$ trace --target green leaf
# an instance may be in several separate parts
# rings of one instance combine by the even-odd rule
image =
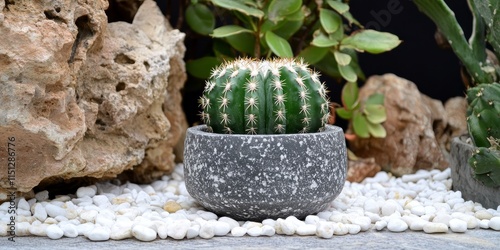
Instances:
[[[345,18],[349,21],[349,25],[355,24],[359,27],[363,28],[363,26],[359,21],[354,18],[350,12],[347,12],[343,14],[344,18]]]
[[[341,76],[346,80],[350,82],[356,82],[357,80],[357,75],[353,68],[349,65],[344,66],[338,65]]]
[[[303,21],[286,21],[283,26],[280,27],[273,31],[276,34],[281,37],[285,39],[287,39],[291,37],[302,27]]]
[[[353,82],[347,82],[344,86],[342,90],[342,94],[341,99],[342,97],[342,103],[345,108],[349,110],[353,110],[355,107],[358,100],[359,91],[357,83]]]
[[[250,16],[255,16],[253,17],[261,18],[264,16],[264,12],[260,10],[246,5],[240,2],[232,0],[211,0],[214,5],[230,10],[234,10]]]
[[[327,0],[328,5],[331,7],[336,11],[341,14],[343,14],[348,11],[349,11],[349,5],[345,3],[338,1],[331,0]]]
[[[322,60],[324,56],[329,52],[328,48],[324,48],[313,46],[308,46],[308,47],[301,51],[298,56],[299,58],[303,58],[306,63],[310,64],[314,64]]]
[[[363,52],[366,51],[370,53],[376,54],[384,52],[389,51],[398,46],[401,42],[397,36],[390,33],[385,32],[381,32],[373,30],[360,30],[362,31],[356,32],[352,35],[345,38],[340,42],[343,47],[354,48],[359,51]]]
[[[365,117],[360,112],[356,112],[353,114],[353,118],[352,123],[355,134],[359,136],[361,138],[368,138],[370,135],[369,130],[367,124],[368,123]]]
[[[251,30],[244,28],[240,26],[234,25],[226,25],[228,26],[223,26],[213,30],[213,34],[212,32],[211,36],[217,38],[221,38],[230,36],[242,33],[253,33]]]
[[[314,37],[312,42],[310,43],[313,45],[317,47],[329,47],[336,46],[338,43],[338,41],[330,37],[319,30],[314,33]]]
[[[210,77],[212,69],[217,66],[221,63],[216,57],[203,57],[198,59],[197,59],[186,62],[186,69],[189,74],[195,77],[203,79],[207,79]]]
[[[347,54],[338,51],[334,51],[334,56],[336,60],[339,65],[344,66],[349,65],[351,61],[351,56]]]
[[[314,67],[320,70],[322,73],[327,75],[333,78],[340,79],[341,77],[340,73],[338,70],[338,65],[332,53],[327,53],[320,61],[314,64]]]
[[[372,93],[367,99],[365,103],[365,105],[383,105],[384,103],[384,95],[381,93]]]
[[[232,46],[225,41],[221,39],[213,39],[213,50],[217,58],[225,58],[229,57],[234,58],[235,56],[234,52],[231,48]],[[247,33],[243,33],[241,34],[245,34]]]
[[[211,34],[215,26],[215,18],[210,9],[206,5],[200,4],[192,4],[187,7],[185,15],[186,15],[186,21],[190,28],[197,33],[204,35]]]
[[[346,110],[346,109],[342,107],[340,108],[336,108],[335,110],[337,115],[343,119],[348,120],[350,120],[352,118],[353,114],[353,112],[351,111]]]
[[[375,137],[376,138],[385,138],[386,136],[386,131],[382,124],[374,124],[370,122],[367,122],[366,125],[371,136]]]
[[[320,9],[320,21],[324,30],[328,33],[333,33],[339,29],[339,28],[342,24],[342,20],[340,16],[336,13],[333,11],[326,9]]]
[[[293,53],[290,45],[286,40],[270,31],[269,31],[265,33],[265,36],[266,42],[269,47],[273,53],[280,57],[284,57],[289,58],[293,57]]]
[[[275,21],[277,21],[283,19],[284,17],[293,13],[300,9],[302,5],[302,0],[272,0],[269,5],[268,9],[267,14],[270,20]]]
[[[231,36],[225,38],[225,39],[231,46],[232,47],[238,51],[241,52],[248,54],[252,56],[254,55],[255,45],[255,38],[253,34],[247,33],[242,33]]]
[[[386,115],[386,111],[384,105],[372,104],[370,105],[365,105],[363,113],[365,114],[368,121],[375,124],[379,124],[386,121],[387,116]]]

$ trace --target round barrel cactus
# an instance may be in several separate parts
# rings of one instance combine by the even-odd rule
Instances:
[[[258,61],[250,59],[238,59],[226,63],[213,70],[212,74],[206,83],[205,89],[200,101],[203,110],[201,114],[203,120],[207,125],[209,129],[216,133],[253,134],[274,134],[316,132],[320,131],[328,121],[329,113],[329,103],[325,86],[319,80],[319,75],[304,64],[291,59],[279,59]]]

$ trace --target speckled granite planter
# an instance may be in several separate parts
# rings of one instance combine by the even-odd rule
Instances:
[[[342,129],[335,126],[328,126],[325,132],[301,134],[271,135],[229,135],[206,132],[206,125],[188,128],[186,138],[184,156],[184,171],[187,190],[202,206],[220,215],[224,215],[241,220],[252,220],[259,221],[266,218],[283,218],[293,215],[299,218],[324,210],[330,202],[334,200],[341,191],[345,182],[347,169],[347,158],[345,141]]]
[[[496,209],[500,204],[500,188],[493,188],[484,186],[483,184],[474,177],[473,169],[468,165],[468,160],[472,153],[473,147],[472,145],[465,142],[457,136],[451,141],[450,160],[451,175],[453,183],[453,190],[462,192],[462,197],[466,200],[472,200],[481,203],[484,207]]]

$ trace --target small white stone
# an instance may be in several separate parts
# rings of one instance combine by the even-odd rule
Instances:
[[[187,239],[191,239],[197,237],[199,235],[200,227],[201,229],[200,225],[194,224],[196,225],[191,225],[187,231],[186,233],[186,237]]]
[[[449,226],[451,230],[452,231],[456,233],[462,233],[467,231],[467,224],[466,222],[459,219],[454,218],[449,221]]]
[[[351,234],[356,234],[360,232],[362,230],[360,225],[352,224],[348,224],[346,225],[347,227],[350,235]]]
[[[200,211],[199,216],[205,220],[207,221],[212,220],[217,220],[218,216],[215,214],[211,212],[205,211]]]
[[[262,228],[260,227],[252,227],[248,229],[246,233],[250,236],[261,236],[262,234]]]
[[[387,229],[392,232],[402,232],[408,229],[408,226],[403,220],[399,219],[394,219],[396,218],[389,220],[387,225]]]
[[[214,226],[214,235],[217,236],[224,236],[228,234],[231,230],[231,228],[229,224],[225,222],[219,221],[215,221],[213,222]]]
[[[186,237],[187,232],[191,225],[190,221],[186,219],[180,219],[182,220],[177,220],[172,223],[169,225],[167,225],[168,232],[167,232],[170,237],[177,240],[180,240]]]
[[[434,181],[440,181],[445,180],[449,178],[450,178],[451,174],[451,170],[452,169],[448,168],[443,171],[434,175],[432,178]]]
[[[120,240],[127,239],[132,237],[131,226],[131,225],[128,227],[116,225],[119,223],[115,223],[111,229],[110,235],[110,239],[116,240]]]
[[[270,219],[266,219],[262,221],[262,225],[268,225],[274,228],[276,224],[276,220]]]
[[[165,224],[163,224],[157,227],[157,232],[158,236],[162,239],[166,239],[168,236],[168,226]]]
[[[80,214],[80,218],[85,222],[89,222],[94,223],[97,215],[98,215],[99,212],[96,210],[86,210],[88,211],[84,211]]]
[[[91,198],[96,195],[96,189],[95,189],[91,187],[81,187],[77,189],[76,194],[78,198],[81,198],[86,196]]]
[[[380,208],[377,202],[373,199],[367,199],[364,203],[364,205],[363,206],[365,211],[377,214],[381,213],[380,212]]]
[[[390,178],[389,177],[387,173],[388,172],[383,171],[379,171],[375,176],[370,178],[370,177],[365,179],[364,182],[369,183],[383,183],[389,181]]]
[[[489,227],[489,220],[485,219],[481,220],[478,223],[480,228],[484,229],[488,229]]]
[[[58,226],[54,224],[53,224],[49,226],[48,226],[46,230],[47,230],[47,236],[52,239],[61,239],[64,234],[63,230]]]
[[[371,219],[365,216],[360,216],[349,219],[349,220],[352,224],[359,225],[361,231],[365,231],[369,229],[371,225]]]
[[[332,238],[334,231],[333,226],[333,222],[321,221],[317,224],[316,235],[319,237],[329,239],[327,238]]]
[[[276,231],[286,235],[291,235],[295,234],[296,228],[293,222],[289,220],[278,219],[276,227],[277,227]]]
[[[320,218],[324,220],[328,220],[332,214],[332,212],[328,211],[323,211],[321,212],[320,212],[316,215]]]
[[[493,214],[486,210],[482,210],[475,212],[475,214],[474,214],[477,219],[481,220],[486,219],[488,220],[492,218],[493,216]]]
[[[412,214],[419,216],[425,215],[426,214],[426,210],[425,207],[421,206],[415,206],[417,207],[412,207],[410,211],[411,211]]]
[[[262,235],[267,236],[271,236],[275,235],[275,228],[273,226],[267,225],[263,225],[262,228]]]
[[[110,236],[110,231],[104,228],[99,226],[100,227],[95,227],[90,231],[85,234],[85,235],[89,240],[94,241],[105,241],[109,240]]]
[[[395,201],[391,199],[389,199],[382,205],[381,210],[383,216],[389,216],[397,211],[398,209],[399,204]]]
[[[20,209],[27,211],[30,211],[30,206],[28,202],[26,201],[24,197],[23,197],[21,198],[20,198],[17,204],[17,208]]]
[[[453,218],[450,214],[444,213],[438,213],[434,218],[432,221],[432,222],[437,223],[442,223],[448,226],[449,226],[449,221]]]
[[[470,229],[476,228],[478,225],[478,220],[475,216],[458,212],[454,212],[453,214],[452,212],[452,217],[455,218],[465,221],[467,224],[467,228]]]
[[[320,220],[320,218],[318,216],[314,215],[310,215],[306,216],[304,223],[305,222],[307,224],[311,224],[316,225]]]
[[[199,235],[201,238],[208,239],[213,238],[215,234],[214,232],[214,228],[213,224],[209,223],[204,223],[206,224],[201,225]]]
[[[421,172],[419,173],[404,175],[401,178],[401,180],[404,182],[416,182],[422,179],[426,179],[432,176],[430,172]]]
[[[426,233],[447,233],[448,231],[448,226],[445,224],[444,223],[440,223],[428,222],[423,227],[423,231]]]
[[[377,230],[379,231],[384,229],[387,225],[388,224],[387,221],[383,220],[379,220],[381,221],[377,221],[375,224],[376,231]]]
[[[31,234],[37,236],[46,237],[47,235],[47,228],[51,225],[46,224],[34,225],[34,222],[29,228],[30,235]],[[7,234],[3,235],[1,233],[1,225],[0,228],[0,236],[7,236]]]
[[[31,226],[29,222],[24,221],[16,224],[16,235],[19,236],[26,236],[30,234],[29,231],[30,226]]]
[[[498,217],[493,217],[490,219],[488,224],[489,228],[494,229],[492,230],[500,231],[500,216],[496,216]]]
[[[48,200],[49,196],[49,192],[46,190],[42,191],[41,191],[35,194],[35,197],[37,201],[44,201]]]
[[[333,223],[333,228],[335,236],[336,235],[345,235],[349,233],[349,229],[348,228],[345,224],[341,223],[335,223],[334,225]]]
[[[464,199],[462,198],[454,198],[449,200],[448,199],[447,204],[449,204],[452,209],[456,204],[463,203],[464,203]]]
[[[238,227],[239,225],[239,223],[235,220],[229,217],[220,217],[218,220],[218,221],[227,223],[228,225],[229,223],[230,229],[231,229],[235,227]]]
[[[308,224],[307,224],[296,228],[296,232],[297,234],[302,236],[315,235],[316,231],[316,225]]]
[[[41,203],[36,203],[34,206],[34,211],[33,216],[38,220],[42,222],[46,220],[47,218],[47,214],[46,210]]]
[[[156,231],[148,227],[141,225],[136,225],[132,227],[132,235],[137,239],[145,242],[152,241],[156,239],[157,235]]]
[[[82,223],[84,224],[77,225],[77,229],[78,235],[85,235],[89,232],[93,230],[95,226],[93,223]]]
[[[97,206],[101,208],[105,208],[109,206],[111,204],[107,196],[103,195],[96,195],[92,197],[93,203]]]
[[[115,222],[114,220],[109,218],[109,217],[105,215],[100,214],[98,215],[97,215],[95,220],[95,224],[98,224],[104,227],[111,228]]]
[[[46,212],[50,217],[54,218],[60,215],[63,216],[67,215],[66,214],[66,210],[60,207],[49,203],[45,207]]]
[[[240,237],[245,235],[247,233],[247,229],[242,227],[233,227],[235,228],[231,229],[231,235],[236,237]]]

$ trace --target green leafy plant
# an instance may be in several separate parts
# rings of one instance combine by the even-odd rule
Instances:
[[[414,2],[421,11],[434,21],[439,30],[449,42],[450,46],[464,65],[472,81],[472,87],[467,90],[467,97],[468,105],[467,116],[468,130],[476,149],[474,153],[469,160],[469,164],[474,170],[476,178],[487,186],[500,186],[500,153],[499,149],[500,135],[500,84],[496,82],[500,79],[500,69],[488,55],[487,50],[488,44],[494,51],[494,57],[500,58],[500,11],[500,0],[467,0],[474,19],[474,28],[470,40],[466,40],[463,30],[457,21],[453,12],[443,0],[414,0]]]
[[[335,110],[338,116],[347,120],[352,120],[353,129],[355,134],[361,138],[367,138],[371,136],[377,138],[382,138],[386,136],[386,131],[382,124],[387,118],[384,106],[384,94],[376,93],[368,97],[364,103],[360,103],[358,96],[359,89],[356,83],[348,82],[344,87],[342,91],[342,103],[343,107],[337,108]]]
[[[358,64],[357,52],[366,52],[376,54],[391,50],[400,44],[400,40],[393,34],[366,29],[351,15],[348,1],[334,0],[317,1],[307,0],[192,0],[185,13],[187,22],[192,30],[201,35],[208,35],[213,38],[213,54],[193,60],[189,60],[186,65],[187,70],[190,75],[204,79],[210,77],[210,69],[219,65],[225,61],[230,61],[241,57],[264,58],[268,59],[274,56],[285,58],[302,58],[304,62],[319,70],[324,74],[355,84],[359,79],[363,80],[364,76]],[[356,110],[362,107],[362,111],[351,117],[356,119],[356,133],[365,138],[368,127],[363,128],[357,125],[364,125],[369,126],[370,135],[383,136],[385,132],[378,119],[367,118],[368,110],[372,108],[372,104],[359,104]],[[223,23],[218,28],[215,23]],[[344,107],[350,110],[354,107]],[[374,99],[380,99],[380,95]]]
[[[306,64],[290,59],[280,59],[259,61],[250,59],[239,59],[226,63],[214,69],[211,76],[207,82],[204,93],[200,100],[203,111],[201,115],[203,120],[212,131],[217,133],[254,134],[272,134],[316,132],[324,128],[329,116],[329,103],[325,87],[319,80],[319,75],[308,68]]]

